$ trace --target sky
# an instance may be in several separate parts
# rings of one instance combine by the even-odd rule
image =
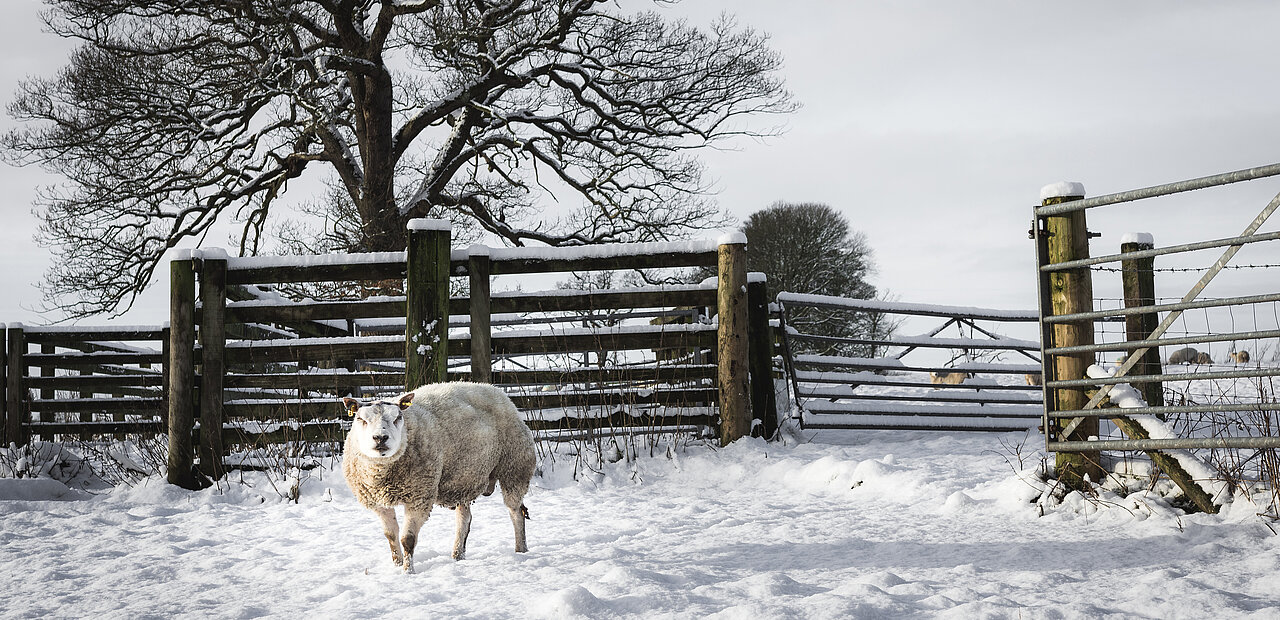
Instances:
[[[872,283],[892,298],[907,302],[1017,309],[1035,308],[1033,247],[1026,235],[1041,186],[1059,181],[1078,181],[1096,195],[1280,162],[1279,57],[1271,47],[1273,25],[1280,22],[1280,4],[1264,1],[1201,3],[1144,1],[1120,3],[1090,1],[1062,4],[990,1],[923,2],[703,1],[661,9],[702,24],[729,10],[741,25],[768,32],[784,60],[783,78],[802,108],[788,117],[760,119],[760,128],[781,122],[784,134],[763,140],[746,140],[703,155],[720,204],[737,220],[776,201],[817,201],[833,206],[867,236],[879,269]],[[1151,232],[1160,246],[1238,234],[1280,187],[1275,179],[1149,205],[1109,207],[1090,219],[1094,254],[1114,253],[1124,232]],[[31,240],[37,222],[30,209],[37,186],[57,180],[38,170],[0,165],[7,225],[0,227],[0,322],[44,323],[60,317],[39,314],[40,294],[35,286],[50,261],[49,253]],[[27,75],[51,75],[64,62],[67,44],[42,30],[37,0],[6,0],[0,10],[0,98],[10,102],[17,82]],[[119,322],[150,323],[167,319],[163,282]],[[15,122],[4,116],[0,128]]]

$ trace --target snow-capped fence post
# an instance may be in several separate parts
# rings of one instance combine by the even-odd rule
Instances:
[[[720,239],[718,249],[718,320],[717,341],[718,385],[720,405],[720,443],[726,445],[750,433],[751,422],[751,405],[748,395],[749,366],[748,361],[749,348],[747,338],[748,329],[746,261],[746,237],[741,232],[726,234]]]
[[[222,442],[226,332],[225,325],[227,255],[219,250],[205,250],[200,261],[199,286],[199,297],[202,308],[199,335],[201,347],[201,378],[199,399],[200,423],[200,471],[216,481],[224,475],[224,447]]]
[[[195,333],[194,316],[195,294],[195,277],[193,261],[188,253],[170,262],[170,329],[168,401],[168,431],[169,451],[167,459],[167,482],[192,490],[200,488],[193,466],[194,458],[192,440],[194,424],[194,353]]]
[[[1089,258],[1089,236],[1084,209],[1045,217],[1047,263],[1060,263]],[[1087,266],[1048,273],[1047,294],[1052,316],[1093,311],[1093,298],[1091,272]],[[1101,481],[1103,475],[1099,451],[1067,452],[1056,452],[1056,469],[1059,479],[1070,488],[1083,489],[1088,486],[1085,477],[1095,483]],[[1046,370],[1052,370],[1054,380],[1070,380],[1087,378],[1086,369],[1095,362],[1093,352],[1053,355],[1052,367],[1049,359],[1045,357]],[[1052,325],[1052,347],[1064,347],[1094,344],[1094,333],[1092,320]],[[1060,435],[1059,441],[1085,440],[1099,433],[1098,417],[1082,417],[1072,420],[1065,428],[1051,420],[1046,432]],[[1083,409],[1090,399],[1082,388],[1053,388],[1046,390],[1046,399],[1056,411]],[[1078,183],[1062,183],[1044,188],[1041,193],[1042,207],[1084,199],[1084,187]]]
[[[24,404],[25,388],[23,381],[26,369],[23,359],[27,347],[22,324],[12,324],[7,327],[6,358],[6,392],[5,397],[6,409],[4,419],[4,445],[12,444],[23,446],[28,443],[30,435],[23,427],[29,409]]]
[[[490,287],[491,265],[488,248],[480,245],[474,245],[469,248],[468,255],[470,330],[470,379],[475,382],[487,383],[491,381],[491,316]]]
[[[753,273],[748,275],[747,293],[748,313],[748,326],[751,402],[753,425],[758,422],[760,426],[758,431],[753,429],[752,435],[772,438],[777,431],[776,397],[772,370],[773,348],[773,337],[769,326],[767,284],[764,274]]]
[[[406,283],[406,390],[411,390],[423,384],[447,381],[450,249],[451,225],[445,220],[418,218],[408,222],[407,278]]]
[[[8,400],[8,361],[9,357],[7,349],[7,326],[0,322],[0,446],[7,446],[7,425],[9,405]]]
[[[1155,305],[1154,257],[1121,260],[1124,304],[1126,308]],[[1159,316],[1155,313],[1126,315],[1126,340],[1131,342],[1146,340],[1159,324]],[[1142,358],[1129,374],[1134,375],[1159,375],[1162,371],[1158,348],[1151,348],[1145,352]],[[1154,241],[1151,235],[1144,233],[1129,233],[1122,238],[1121,253],[1125,254],[1154,249]],[[1142,394],[1148,406],[1163,406],[1163,385],[1159,381],[1134,385]]]

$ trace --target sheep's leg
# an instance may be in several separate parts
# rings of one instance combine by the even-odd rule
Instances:
[[[404,552],[403,570],[407,573],[413,573],[413,567],[412,560],[419,532],[429,517],[430,507],[423,509],[417,509],[406,507],[404,523],[400,533],[400,543]]]
[[[402,566],[401,546],[398,537],[399,528],[394,507],[380,507],[374,509],[375,513],[379,516],[382,522],[384,534],[388,541],[391,549],[393,563],[398,566]]]
[[[457,518],[457,528],[452,556],[456,560],[460,560],[464,558],[467,540],[469,533],[472,517],[470,503],[464,503],[456,506]]]
[[[525,521],[528,513],[522,502],[528,485],[519,486],[518,488],[509,490],[504,481],[502,490],[504,504],[508,507],[513,525],[515,538],[515,552],[527,552],[525,529]]]

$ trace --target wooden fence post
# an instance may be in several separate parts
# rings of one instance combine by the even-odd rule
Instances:
[[[746,274],[746,236],[739,232],[722,236],[718,250],[718,326],[717,339],[718,385],[720,405],[720,445],[726,445],[749,434],[751,422],[751,405],[748,394],[749,362]]]
[[[487,246],[472,245],[468,252],[470,332],[471,380],[475,382],[488,383],[492,380],[491,320],[490,285],[491,265]]]
[[[200,472],[214,480],[222,478],[225,473],[223,460],[225,453],[222,441],[226,334],[225,321],[227,255],[220,249],[203,250],[200,265],[199,293],[202,309],[199,339],[201,345],[200,400]]]
[[[776,397],[772,371],[773,349],[773,338],[769,323],[767,285],[764,274],[754,273],[748,275],[747,293],[748,309],[748,327],[751,402],[753,425],[752,436],[773,437],[777,430]],[[760,429],[753,428],[757,422]]]
[[[29,434],[24,432],[22,425],[26,417],[24,376],[26,371],[23,360],[26,349],[22,323],[14,323],[7,326],[6,371],[6,413],[4,421],[4,441],[6,446],[12,444],[20,447],[26,445]]]
[[[168,406],[169,453],[167,459],[167,482],[195,491],[201,486],[193,467],[193,456],[192,434],[194,426],[194,402],[193,398],[195,326],[194,322],[195,278],[193,261],[188,251],[170,262],[170,328]]]
[[[1124,304],[1126,308],[1155,305],[1154,257],[1122,260],[1122,275]],[[1144,341],[1159,324],[1159,317],[1156,313],[1126,315],[1126,341]],[[1158,348],[1152,348],[1145,353],[1139,363],[1131,369],[1130,375],[1159,375],[1162,371]],[[1122,238],[1121,253],[1131,253],[1155,248],[1152,236],[1146,233],[1129,233]],[[1164,406],[1162,384],[1158,382],[1135,384],[1149,406]]]
[[[421,218],[408,221],[408,238],[406,297],[406,391],[427,383],[445,382],[447,378],[448,344],[450,243],[451,226],[447,221]]]
[[[1046,217],[1048,263],[1058,263],[1088,258],[1088,235],[1085,212],[1082,210]],[[1092,274],[1087,266],[1048,274],[1049,294],[1053,316],[1093,311]],[[1057,452],[1056,457],[1056,470],[1059,479],[1071,489],[1085,489],[1084,477],[1095,483],[1102,481],[1103,473],[1099,451]],[[1053,325],[1053,346],[1060,347],[1094,344],[1093,322],[1089,321]],[[1056,380],[1086,379],[1086,369],[1095,362],[1093,353],[1056,354],[1053,360]],[[1089,400],[1084,388],[1058,388],[1052,390],[1058,411],[1083,409]],[[1071,423],[1077,427],[1067,436],[1058,438],[1065,441],[1080,441],[1099,434],[1097,417],[1087,417]],[[1083,186],[1071,183],[1072,191],[1063,195],[1043,197],[1042,206],[1048,206],[1084,198]],[[1063,430],[1060,423],[1054,423],[1045,432],[1059,434]]]
[[[9,405],[8,400],[8,372],[7,327],[4,323],[0,323],[0,449],[8,446],[7,434]]]

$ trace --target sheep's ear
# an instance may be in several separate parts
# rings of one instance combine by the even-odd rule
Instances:
[[[358,401],[349,397],[344,397],[342,401],[350,417],[354,417],[360,405]]]
[[[398,403],[400,410],[404,410],[408,408],[412,403],[415,395],[413,392],[408,392],[401,395],[398,400]]]

